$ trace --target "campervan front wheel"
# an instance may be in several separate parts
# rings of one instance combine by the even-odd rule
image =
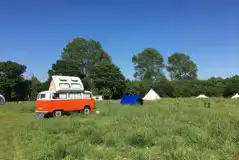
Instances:
[[[56,117],[62,116],[62,111],[60,110],[56,111],[54,111],[53,115]]]
[[[87,105],[84,109],[84,113],[87,114],[90,112],[90,107],[88,106]]]

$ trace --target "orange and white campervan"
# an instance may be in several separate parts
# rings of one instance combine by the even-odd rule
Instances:
[[[85,91],[83,85],[81,81],[78,77],[64,76],[52,76],[52,80],[48,91],[44,91],[39,93],[37,97],[36,104],[36,108],[35,112],[38,114],[50,114],[54,116],[61,116],[63,113],[79,111],[83,111],[84,113],[88,113],[92,110],[96,109],[95,106],[95,100],[93,97],[92,93],[89,91]]]

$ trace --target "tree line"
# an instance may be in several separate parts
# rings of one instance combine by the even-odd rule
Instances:
[[[206,80],[199,80],[197,74],[198,70],[197,66],[187,54],[175,52],[167,58],[167,65],[165,65],[165,61],[160,53],[155,48],[147,48],[132,57],[132,62],[134,65],[134,71],[133,75],[135,79],[133,80],[126,79],[121,72],[118,66],[113,63],[109,54],[105,52],[101,45],[98,41],[81,38],[75,38],[64,47],[60,59],[56,61],[48,71],[48,80],[42,83],[33,75],[29,80],[23,77],[27,67],[19,63],[10,61],[0,62],[0,94],[3,94],[8,101],[34,100],[39,92],[44,90],[48,90],[52,75],[77,76],[81,78],[86,90],[92,91],[94,95],[100,94],[105,96],[103,98],[117,99],[121,98],[123,94],[138,94],[143,96],[152,88],[162,97],[188,97],[197,96],[200,94],[205,94],[212,97],[229,97],[238,92],[239,92],[239,76],[237,75],[228,78],[212,77]],[[165,75],[163,69],[167,70],[169,74],[169,80]]]

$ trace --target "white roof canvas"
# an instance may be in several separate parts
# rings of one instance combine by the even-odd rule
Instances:
[[[143,100],[159,100],[160,98],[160,97],[153,89],[149,89],[151,90],[143,97]]]
[[[199,95],[199,96],[195,98],[209,98],[207,96],[203,95]]]
[[[80,78],[79,77],[67,76],[52,76],[52,80],[49,87],[49,91],[54,91],[58,92],[65,91],[83,91],[84,89],[83,83],[82,82]]]
[[[239,94],[237,93],[231,98],[234,99],[239,98]]]

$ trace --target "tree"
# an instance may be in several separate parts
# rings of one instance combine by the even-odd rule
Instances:
[[[166,67],[168,72],[170,73],[170,76],[172,80],[189,80],[196,79],[197,77],[197,65],[191,60],[189,56],[188,56],[183,53],[175,53],[168,57],[168,66]]]
[[[98,91],[95,89],[94,80],[89,77],[86,77],[82,79],[82,83],[84,84],[84,88],[85,90],[89,90],[94,91],[94,93]]]
[[[89,76],[90,78],[94,80],[95,89],[96,87],[100,93],[103,94],[103,89],[110,89],[110,93],[112,93],[112,97],[113,99],[117,99],[121,97],[124,91],[125,87],[125,79],[120,70],[117,66],[111,63],[102,63],[94,66],[93,70],[95,70]]]
[[[135,55],[132,57],[132,61],[134,65],[135,73],[134,72],[134,77],[139,79],[140,80],[149,79],[152,81],[156,81],[159,77],[163,75],[162,73],[162,69],[164,66],[163,62],[163,58],[161,54],[155,49],[151,48],[147,48],[137,55]]]
[[[27,67],[24,65],[19,64],[15,62],[9,61],[5,61],[7,62],[0,62],[0,90],[7,100],[24,100],[27,91],[27,84],[26,84],[22,75],[25,71]]]
[[[124,92],[124,94],[129,95],[134,95],[136,94],[142,96],[140,97],[144,97],[147,92],[149,91],[152,86],[152,83],[146,80],[142,81],[135,80],[129,81],[131,80],[126,80],[126,88]]]
[[[174,89],[171,83],[166,79],[160,81],[156,83],[155,83],[153,87],[156,92],[162,97],[174,97],[173,93],[174,91]]]
[[[206,87],[205,85],[206,93],[208,96],[219,97],[223,96],[223,93],[226,87],[225,81],[226,82],[223,78],[219,77],[213,77],[209,78],[206,82]]]
[[[41,84],[39,80],[34,75],[31,77],[30,84],[30,97],[28,97],[32,100],[35,100],[36,99],[38,94],[41,90]]]
[[[52,65],[52,69],[48,71],[49,78],[48,78],[47,82],[44,83],[43,88],[45,88],[50,85],[52,75],[53,75],[76,76],[82,79],[83,82],[82,82],[85,87],[86,85],[86,89],[93,90],[94,90],[92,83],[93,79],[89,79],[89,76],[93,70],[94,66],[100,63],[112,63],[111,58],[103,49],[100,43],[100,42],[92,40],[87,40],[83,38],[76,38],[66,45],[66,46],[63,50],[61,57],[61,59],[56,61],[56,63]]]
[[[53,74],[54,76],[54,71],[52,70],[48,70],[48,78],[45,82],[41,83],[40,89],[38,90],[43,91],[48,90],[52,79]]]
[[[112,94],[111,89],[107,88],[103,88],[101,91],[101,92],[103,95],[104,99],[111,99],[112,98]]]
[[[223,93],[223,96],[226,97],[230,97],[237,93],[239,93],[239,75],[234,75],[236,76],[233,76],[229,78],[225,79],[225,86],[226,84],[225,89]]]
[[[15,62],[9,61],[5,61],[7,62],[0,62],[0,72],[1,76],[9,78],[9,79],[14,78],[12,79],[17,78],[22,78],[22,74],[25,72],[27,67],[24,65],[19,64]]]
[[[99,63],[104,62],[111,63],[111,59],[109,55],[102,49],[100,42],[99,42],[92,40],[88,40],[81,38],[74,38],[72,42],[68,43],[64,49],[60,59],[56,63],[52,65],[52,70],[48,71],[51,75],[55,74],[59,75],[60,74],[68,76],[77,76],[81,78],[88,77],[93,67]]]

